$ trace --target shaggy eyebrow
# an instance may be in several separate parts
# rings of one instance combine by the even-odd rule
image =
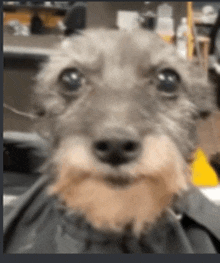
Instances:
[[[84,56],[77,55],[73,57],[72,62],[73,66],[84,71],[88,71],[93,72],[99,71],[102,67],[103,63],[101,56],[88,56],[82,55]]]

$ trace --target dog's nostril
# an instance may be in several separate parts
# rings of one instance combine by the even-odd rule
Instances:
[[[96,141],[93,146],[93,151],[96,157],[100,160],[105,163],[108,163],[112,165],[119,165],[125,163],[127,163],[133,160],[138,156],[139,152],[140,145],[138,141],[122,139],[118,139],[114,138],[115,139],[108,139],[104,140]]]
[[[95,144],[95,149],[102,152],[105,152],[109,150],[109,144],[106,142],[102,141]]]
[[[138,143],[131,141],[128,141],[124,142],[124,143],[123,147],[122,147],[125,152],[131,152],[136,151],[138,147]]]

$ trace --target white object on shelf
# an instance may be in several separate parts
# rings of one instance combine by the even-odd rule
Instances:
[[[205,5],[202,10],[202,13],[203,15],[201,19],[202,19],[203,23],[215,23],[216,19],[218,15],[218,13],[214,7],[210,5]]]
[[[126,11],[120,10],[117,12],[117,16],[116,25],[121,29],[132,30],[138,28],[139,28],[139,13],[136,11]]]
[[[48,7],[52,7],[52,2],[50,1],[45,1],[44,4],[44,6]]]
[[[165,17],[169,18],[173,16],[173,10],[171,6],[169,4],[165,3],[160,5],[159,5],[157,9],[157,16],[160,17]]]
[[[156,33],[161,35],[174,36],[174,27],[173,20],[172,18],[164,17],[159,17],[158,19],[157,17]]]
[[[174,27],[173,14],[173,10],[171,6],[167,4],[161,4],[163,5],[159,5],[157,11],[157,15],[156,32],[157,34],[161,35],[172,36],[170,37],[174,36]]]
[[[187,57],[187,29],[188,31],[187,22],[187,18],[185,17],[184,16],[181,20],[181,22],[177,29],[177,35],[176,33],[177,38],[176,45],[177,51],[180,55],[181,56],[186,59]]]
[[[30,36],[30,31],[28,26],[24,25],[23,24],[18,21],[20,20],[14,19],[16,20],[11,20],[6,24],[9,26],[14,30],[14,35],[17,36],[21,35],[22,36]]]

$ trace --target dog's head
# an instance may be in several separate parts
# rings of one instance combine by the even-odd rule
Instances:
[[[179,57],[174,47],[164,42],[155,34],[140,30],[130,33],[125,31],[109,30],[88,30],[81,35],[67,40],[57,48],[39,76],[39,82],[35,92],[35,103],[39,113],[40,129],[44,129],[52,143],[51,157],[50,161],[57,176],[51,191],[59,195],[66,203],[70,207],[81,212],[97,227],[104,228],[117,229],[132,221],[136,222],[135,227],[138,232],[145,222],[154,222],[164,209],[171,204],[174,196],[187,188],[189,180],[187,167],[197,143],[196,128],[196,120],[205,113],[210,113],[213,105],[212,88],[208,83],[204,73],[199,67]]]

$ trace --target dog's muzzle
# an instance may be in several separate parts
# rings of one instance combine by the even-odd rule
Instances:
[[[136,138],[131,132],[124,129],[120,129],[120,131],[117,129],[110,129],[104,132],[104,136],[95,140],[93,144],[93,152],[96,158],[98,158],[100,162],[106,163],[112,166],[117,166],[129,163],[135,160],[139,156],[141,149],[141,144],[140,139]]]

